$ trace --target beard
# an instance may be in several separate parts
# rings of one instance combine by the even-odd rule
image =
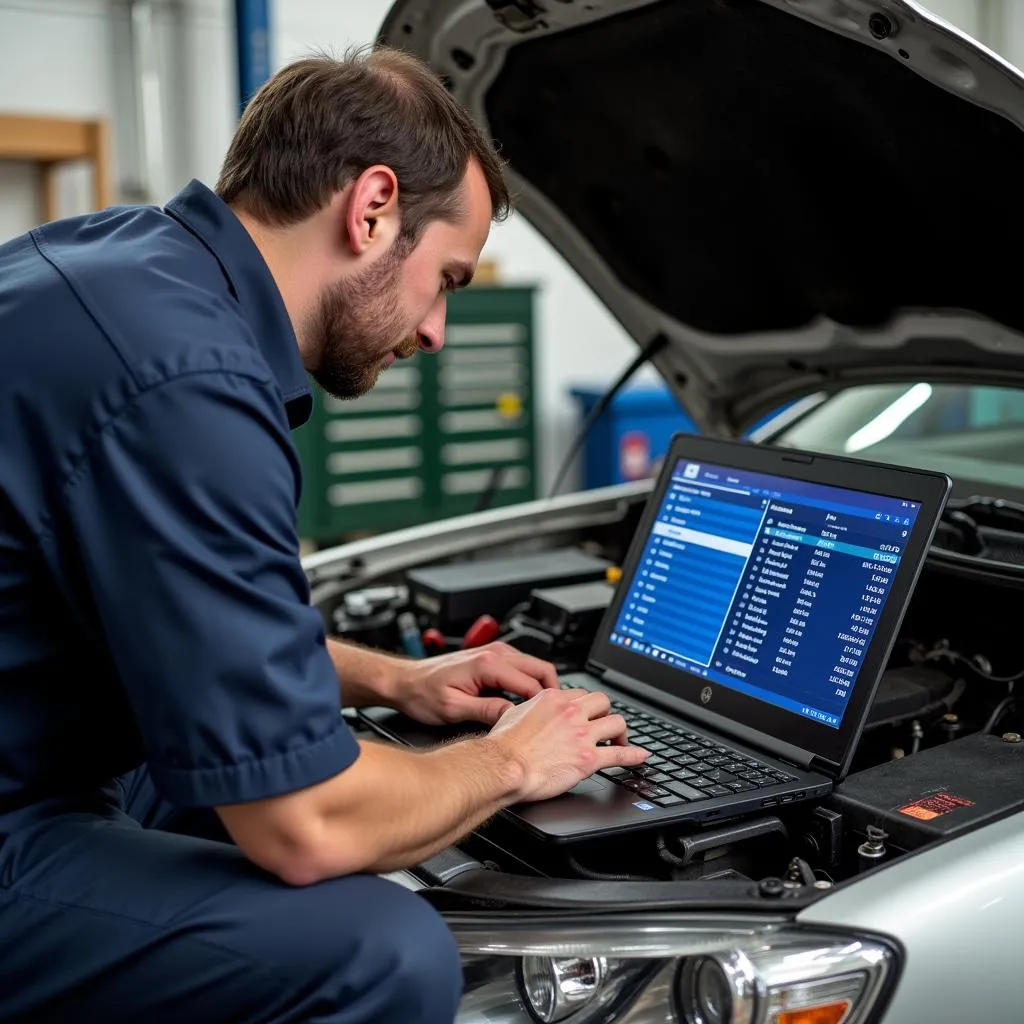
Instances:
[[[420,349],[417,332],[407,333],[401,301],[401,265],[412,245],[399,240],[373,265],[345,280],[337,282],[323,293],[304,333],[314,351],[319,351],[321,359],[311,375],[325,391],[339,399],[357,398],[373,388],[393,352],[399,358],[410,358]]]

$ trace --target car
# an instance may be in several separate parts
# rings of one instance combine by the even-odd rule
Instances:
[[[1024,156],[1024,76],[1000,58],[916,4],[899,0],[398,0],[380,36],[427,59],[501,146],[523,216],[565,257],[635,339],[704,434],[937,470],[952,476],[953,490],[887,667],[850,774],[827,799],[704,827],[552,847],[528,836],[501,815],[428,863],[392,875],[445,913],[462,951],[466,979],[459,1024],[860,1024],[1022,1020],[1017,964],[1024,935],[1024,717],[1013,687],[1024,675],[1019,629],[1024,575],[1024,305],[1011,242],[1023,217],[1015,191]],[[639,481],[492,510],[329,548],[305,557],[311,595],[330,631],[399,651],[412,615],[415,633],[434,622],[439,610],[417,590],[425,567],[459,568],[513,558],[521,567],[570,549],[620,567],[653,485]],[[492,594],[480,608],[501,639],[571,670],[585,662],[588,635],[563,635],[525,602]],[[366,712],[346,712],[357,731],[373,727]]]

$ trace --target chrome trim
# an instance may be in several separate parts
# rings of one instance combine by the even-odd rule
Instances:
[[[743,951],[736,950],[727,955],[694,958],[685,962],[678,978],[676,998],[683,1008],[683,1020],[704,1021],[697,1011],[687,1016],[687,1011],[698,1009],[688,1006],[688,994],[690,985],[700,966],[706,960],[713,962],[722,970],[731,994],[732,1013],[728,1024],[756,1024],[759,1007],[760,986],[756,970],[747,955]]]
[[[706,955],[763,937],[766,941],[788,922],[782,917],[750,917],[723,915],[688,915],[683,922],[676,916],[646,914],[596,922],[591,919],[574,922],[563,919],[549,923],[521,922],[488,915],[472,920],[452,915],[448,923],[465,955],[580,957],[600,955],[612,959],[677,957],[691,955]]]
[[[861,1024],[866,1020],[896,967],[895,953],[879,941],[853,938],[842,941],[837,937],[819,938],[824,943],[817,948],[808,948],[814,940],[812,933],[797,956],[792,949],[767,947],[762,951],[753,951],[750,957],[765,992],[757,1023],[765,1022],[768,1009],[768,997],[773,989],[802,989],[830,982],[837,982],[855,975],[864,975],[865,983],[858,992],[852,1009],[842,1024]]]

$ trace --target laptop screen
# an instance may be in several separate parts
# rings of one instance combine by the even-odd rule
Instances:
[[[921,505],[914,501],[681,459],[675,465],[632,577],[619,584],[626,590],[609,639],[617,646],[839,730],[854,686]]]

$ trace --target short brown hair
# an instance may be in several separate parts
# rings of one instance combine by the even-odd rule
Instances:
[[[489,189],[494,220],[504,220],[512,206],[500,158],[468,114],[426,64],[402,51],[379,46],[347,52],[340,60],[321,54],[290,63],[264,84],[247,105],[229,148],[216,188],[217,195],[270,225],[285,226],[309,217],[371,165],[382,164],[392,169],[398,179],[402,237],[415,240],[430,220],[453,220],[458,214],[458,192],[471,158],[479,161]]]

